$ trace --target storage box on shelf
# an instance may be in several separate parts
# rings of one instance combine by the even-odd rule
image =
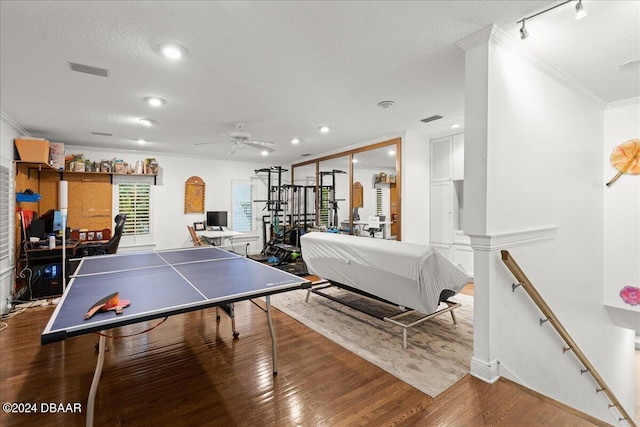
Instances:
[[[15,146],[21,161],[23,162],[44,163],[49,164],[50,156],[50,144],[48,140],[40,139],[33,139],[19,138],[15,140]]]

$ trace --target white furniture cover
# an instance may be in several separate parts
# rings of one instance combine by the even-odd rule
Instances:
[[[309,273],[331,281],[346,285],[379,297],[398,305],[417,310],[427,314],[435,312],[439,304],[441,290],[448,289],[457,294],[471,279],[466,273],[446,259],[430,246],[332,233],[311,232],[301,236],[301,251]]]

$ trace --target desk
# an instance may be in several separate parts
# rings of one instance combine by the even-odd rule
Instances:
[[[390,221],[381,221],[380,223],[383,235],[383,239],[387,239],[387,228],[393,223]],[[365,227],[364,226],[368,225],[368,221],[353,221],[354,231],[355,231],[357,226],[362,226],[363,229]],[[345,221],[341,221],[341,226],[343,227],[347,227],[349,226],[349,222],[350,221],[346,220]],[[356,235],[359,235],[361,229],[359,227],[358,230],[358,234],[353,233]]]
[[[243,235],[244,233],[224,229],[223,231],[217,230],[208,230],[198,231],[198,235],[204,237],[208,238],[215,239],[216,246],[221,246],[222,240],[231,238]]]
[[[35,243],[25,243],[21,259],[22,267],[29,269],[31,273],[26,273],[25,278],[31,294],[30,298],[37,298],[58,295],[62,294],[62,252],[63,248],[60,244],[53,249],[49,249],[47,241],[42,241]],[[77,241],[66,242],[66,254],[67,262],[72,255],[76,247],[80,243]]]
[[[96,394],[104,362],[106,343],[106,330],[168,316],[213,307],[231,306],[235,302],[265,296],[267,320],[271,337],[273,373],[277,374],[277,350],[271,315],[270,295],[297,289],[310,288],[311,282],[294,275],[211,246],[205,246],[153,252],[143,252],[87,257],[82,259],[61,300],[41,335],[42,345],[79,335],[102,331],[98,346],[98,358],[88,398],[86,426],[92,426]],[[99,312],[89,319],[84,321],[85,312],[97,301],[114,292],[119,292],[121,299],[129,299],[131,303],[120,316],[112,311]]]

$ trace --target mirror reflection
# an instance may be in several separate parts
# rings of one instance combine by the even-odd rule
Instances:
[[[308,188],[306,207],[311,222],[344,233],[373,238],[401,240],[401,205],[400,160],[401,139],[397,138],[296,165],[292,167],[294,185]]]
[[[318,182],[319,198],[318,202],[319,208],[319,225],[331,228],[343,228],[346,223],[348,228],[349,220],[349,156],[343,156],[336,158],[321,161],[319,165],[319,172]]]
[[[397,234],[398,200],[396,181],[396,156],[395,147],[389,146],[353,154],[353,234],[386,239],[395,239]],[[359,190],[362,195],[360,200]]]

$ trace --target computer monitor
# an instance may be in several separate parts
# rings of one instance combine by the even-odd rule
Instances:
[[[38,219],[45,221],[44,222],[45,224],[44,229],[45,233],[49,234],[58,232],[63,230],[63,220],[62,216],[61,211],[57,210],[49,210]]]
[[[207,211],[206,216],[206,223],[207,227],[217,228],[222,231],[222,227],[227,227],[227,211]]]
[[[52,227],[52,231],[55,232],[62,231],[63,229],[63,220],[61,212],[62,211],[56,210],[54,212]]]

